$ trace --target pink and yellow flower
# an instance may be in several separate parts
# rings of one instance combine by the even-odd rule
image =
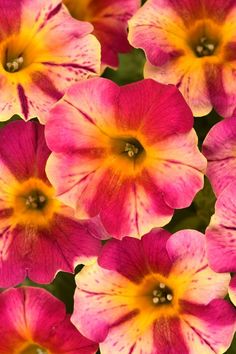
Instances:
[[[117,68],[119,63],[118,58],[118,53],[127,53],[131,48],[127,39],[128,32],[127,34],[128,21],[140,6],[140,0],[63,0],[63,2],[67,7],[73,17],[79,20],[84,20],[90,22],[94,27],[94,34],[101,43],[102,55],[102,62],[103,66],[109,66],[113,68]]]
[[[235,83],[236,57],[235,53],[236,45],[235,39],[236,33],[236,4],[234,0],[152,0],[148,0],[129,22],[129,41],[135,47],[144,49],[147,58],[147,62],[144,72],[145,77],[151,77],[162,83],[173,83],[179,88],[193,112],[194,116],[203,116],[207,114],[214,108],[220,114],[224,116],[231,116],[236,104],[236,88]]]
[[[64,97],[50,112],[46,126],[46,139],[53,153],[47,162],[47,174],[60,199],[75,209],[79,218],[91,217],[99,215],[106,230],[115,237],[120,238],[127,236],[139,237],[155,226],[162,226],[168,223],[172,216],[175,208],[183,208],[189,206],[197,191],[201,189],[203,184],[203,172],[206,166],[206,160],[197,148],[197,137],[193,128],[193,118],[190,110],[177,89],[173,86],[162,85],[152,80],[147,80],[121,87],[106,79],[96,78],[79,83],[71,88]]]
[[[164,354],[168,353],[183,354],[217,354],[222,353],[229,347],[234,333],[236,321],[236,311],[230,304],[222,299],[227,293],[230,274],[218,274],[209,268],[207,261],[205,247],[205,236],[198,232],[191,230],[184,230],[171,235],[165,230],[155,229],[140,240],[126,237],[122,241],[116,240],[109,240],[98,259],[98,264],[84,267],[76,278],[77,285],[74,310],[71,320],[82,334],[94,341],[99,342],[102,354],[118,353],[125,354]]]
[[[36,282],[45,283],[51,282],[57,272],[61,270],[69,272],[73,272],[75,265],[82,263],[89,263],[95,259],[101,249],[100,241],[91,235],[87,223],[80,222],[73,217],[73,211],[57,200],[54,189],[50,184],[45,174],[45,165],[50,152],[46,145],[44,134],[44,127],[37,123],[31,122],[15,121],[0,130],[0,139],[1,143],[0,158],[0,287],[7,287],[15,285],[23,281],[26,276]],[[97,227],[97,236],[99,236],[99,227]],[[93,235],[96,230],[93,225]]]
[[[45,114],[54,103],[63,96],[66,89],[72,84],[80,80],[97,75],[100,71],[100,46],[96,38],[90,34],[93,30],[91,24],[84,22],[78,22],[71,17],[66,8],[59,0],[14,0],[8,1],[0,0],[0,88],[1,92],[0,101],[0,122],[10,119],[14,114],[18,114],[27,120],[37,116],[43,123]]]
[[[234,113],[234,116],[230,118],[224,120],[214,125],[206,137],[203,146],[203,152],[206,157],[208,161],[207,168],[207,175],[211,183],[215,193],[219,195],[231,182],[236,181],[236,116]]]
[[[236,202],[235,198],[236,192],[236,180],[226,187],[223,191],[218,197],[215,207],[215,213],[212,217],[209,225],[206,231],[207,241],[207,249],[209,261],[210,266],[217,272],[236,272]]]
[[[1,315],[0,328],[0,354],[96,354],[97,345],[81,335],[71,323],[69,317],[66,313],[64,304],[46,291],[39,288],[24,287],[20,288],[7,290],[0,294],[0,311]]]

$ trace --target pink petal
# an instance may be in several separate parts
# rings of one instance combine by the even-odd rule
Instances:
[[[232,305],[224,300],[218,299],[214,299],[208,306],[195,305],[191,303],[185,303],[182,317],[183,318],[182,325],[182,329],[185,340],[189,342],[189,353],[192,354],[207,353],[205,354],[224,353],[228,348],[232,341],[234,333],[236,321],[236,312]]]
[[[0,130],[0,135],[1,147],[0,156],[1,166],[5,165],[10,170],[12,175],[18,180],[25,180],[34,176],[36,176],[42,180],[46,180],[45,169],[45,165],[49,155],[51,154],[46,144],[44,136],[44,127],[41,125],[34,122],[26,123],[22,121],[16,121],[10,123]],[[2,172],[0,177],[4,178],[4,173]]]
[[[152,143],[162,140],[167,137],[177,133],[179,134],[189,132],[193,126],[193,119],[191,111],[184,101],[183,97],[175,87],[170,85],[162,85],[150,79],[146,79],[138,82],[123,86],[120,92],[117,119],[117,124],[119,128],[134,130],[140,130],[146,138],[148,142]]]
[[[128,314],[128,316],[136,315],[129,311],[129,307],[123,300],[123,304],[116,301],[116,295],[121,297],[127,294],[127,288],[131,282],[117,272],[103,269],[94,264],[83,269],[76,278],[76,282],[79,289],[76,289],[74,300],[74,311],[71,318],[72,322],[80,331],[85,336],[97,342],[102,342],[106,337],[110,326],[114,323]]]
[[[185,134],[172,135],[161,142],[156,142],[155,147],[157,152],[156,156],[153,156],[153,162],[150,168],[147,169],[147,173],[158,188],[162,191],[164,200],[169,207],[174,208],[183,208],[189,206],[198,191],[203,188],[204,181],[203,178],[203,173],[206,168],[206,160],[200,153],[197,147],[197,135],[193,129],[189,133]]]
[[[169,61],[165,64],[160,67],[157,67],[148,62],[146,64],[144,70],[144,78],[152,78],[163,84],[172,84],[176,85],[182,94],[192,111],[194,116],[199,117],[207,115],[212,110],[213,104],[208,89],[208,85],[205,74],[206,70],[200,61],[185,59],[185,56],[179,58],[175,58]]]
[[[122,241],[114,240],[109,241],[103,248],[103,250],[98,260],[98,264],[103,268],[115,271],[134,282],[138,282],[142,280],[144,276],[150,272],[150,268],[154,272],[159,273],[165,276],[168,276],[171,266],[171,262],[166,250],[166,243],[170,236],[170,235],[167,231],[160,229],[153,229],[150,233],[142,237],[141,241],[137,240],[137,239],[125,237]]]
[[[236,277],[234,274],[233,276],[230,283],[229,288],[229,293],[230,299],[233,303],[235,306],[236,302]]]
[[[224,297],[227,293],[228,286],[230,279],[229,274],[218,274],[211,270],[208,265],[208,261],[206,255],[206,244],[204,235],[194,230],[184,230],[178,232],[171,236],[167,243],[167,249],[169,256],[174,264],[173,263],[172,272],[178,277],[185,274],[189,276],[189,279],[186,279],[186,284],[183,284],[183,287],[186,287],[186,291],[184,292],[183,299],[197,303],[203,304],[207,304],[212,300],[218,297]]]
[[[0,341],[0,351],[3,353],[9,352],[13,353],[20,345],[33,341],[53,352],[62,353],[68,352],[75,354],[82,349],[84,349],[83,353],[88,354],[94,354],[97,348],[96,344],[91,342],[80,334],[70,322],[68,316],[66,316],[64,304],[43,289],[26,287],[24,288],[11,289],[4,292],[0,295],[0,307],[1,315],[4,320],[0,325],[1,336]]]
[[[80,20],[90,21],[94,27],[94,34],[98,39],[101,44],[102,50],[102,62],[103,66],[109,66],[115,68],[119,66],[118,56],[118,52],[128,52],[131,48],[127,40],[127,22],[138,8],[140,5],[140,0],[113,0],[112,2],[108,0],[93,0],[86,2],[81,2],[79,3],[75,0],[64,0],[65,5],[67,6],[72,16],[77,19]]]
[[[215,207],[215,213],[212,218],[210,224],[206,230],[207,244],[207,250],[209,262],[210,266],[217,272],[236,272],[236,223],[235,219],[236,211],[235,195],[236,187],[236,183],[232,182],[229,186],[225,188],[223,192],[218,197]]]
[[[232,117],[224,120],[220,122],[213,126],[208,134],[205,139],[203,145],[203,152],[206,157],[208,161],[207,170],[207,175],[211,183],[215,193],[218,195],[232,182],[235,181],[236,165],[236,157],[234,156],[234,152],[236,148],[236,117]]]
[[[92,236],[84,225],[77,221],[59,214],[54,217],[50,230],[37,230],[33,228],[28,228],[17,227],[12,230],[8,229],[3,232],[1,244],[1,254],[0,285],[3,287],[8,287],[22,282],[27,275],[32,280],[39,283],[48,283],[52,281],[58,271],[64,271],[73,273],[75,267],[79,264],[87,264],[94,260],[99,253],[101,246],[100,241]]]

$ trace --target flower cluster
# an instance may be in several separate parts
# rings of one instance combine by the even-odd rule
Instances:
[[[9,0],[0,0],[0,284],[0,354],[156,354],[224,354],[230,348],[235,352],[234,335],[236,331],[236,93],[235,83],[236,61],[236,0]],[[136,71],[131,80],[120,80],[130,70]],[[143,80],[138,78],[143,70]]]

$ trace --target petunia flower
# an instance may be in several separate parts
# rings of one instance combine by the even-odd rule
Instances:
[[[152,0],[148,0],[129,22],[129,42],[135,47],[141,48],[146,52],[147,62],[144,71],[144,76],[153,78],[160,82],[174,84],[179,88],[193,112],[193,116],[203,116],[209,113],[213,108],[223,116],[231,116],[236,104],[235,72],[236,68],[235,42],[236,28],[236,4],[234,0]]]
[[[0,88],[1,92],[0,99],[0,121],[5,121],[11,118],[14,114],[18,114],[27,120],[37,116],[43,123],[46,112],[56,101],[62,97],[68,87],[75,82],[97,75],[100,71],[100,45],[95,37],[90,34],[93,30],[91,24],[74,20],[60,0],[14,0],[8,1],[0,0]]]
[[[49,293],[44,289],[29,287],[22,287],[20,288],[7,290],[0,294],[0,311],[1,315],[0,328],[0,354],[92,354],[96,354],[97,345],[81,335],[71,323],[69,316],[66,312],[64,304]]]
[[[236,202],[235,198],[236,188],[236,181],[234,181],[225,188],[222,193],[218,196],[215,207],[215,213],[212,217],[209,225],[206,231],[207,241],[207,249],[209,261],[210,266],[217,272],[236,272]]]
[[[234,113],[234,116],[230,118],[224,120],[218,123],[212,127],[205,139],[203,145],[203,152],[208,161],[207,168],[207,175],[211,183],[215,193],[218,195],[232,182],[236,180],[236,116]]]
[[[7,287],[15,285],[23,281],[26,276],[35,282],[48,283],[52,281],[56,273],[61,270],[72,273],[76,264],[93,262],[100,251],[100,241],[91,235],[97,234],[99,238],[100,228],[93,225],[91,233],[87,223],[80,222],[74,218],[72,209],[65,206],[57,200],[54,189],[50,184],[45,174],[45,165],[50,152],[46,145],[44,135],[44,127],[38,123],[17,121],[8,125],[0,130],[0,140],[1,144],[0,157],[0,287]]]
[[[154,229],[140,240],[126,237],[122,240],[109,240],[98,259],[98,263],[83,268],[76,278],[77,288],[75,294],[75,300],[74,311],[71,320],[81,333],[92,340],[100,342],[101,354],[119,353],[124,354],[164,354],[168,353],[195,354],[217,354],[222,353],[229,347],[234,333],[236,321],[236,310],[222,298],[226,295],[230,278],[230,274],[218,274],[209,268],[206,256],[204,235],[194,230],[184,230],[171,235],[166,230]]]
[[[102,62],[103,68],[109,66],[113,68],[117,68],[119,63],[118,58],[118,53],[127,53],[131,48],[127,39],[128,32],[127,34],[128,21],[140,6],[140,0],[63,0],[63,2],[67,7],[73,17],[79,20],[90,22],[94,27],[94,34],[101,43],[102,55]]]
[[[169,222],[175,209],[189,206],[195,195],[203,187],[203,172],[206,166],[206,160],[197,148],[197,137],[193,127],[193,118],[190,110],[179,91],[173,86],[159,84],[153,80],[144,80],[127,86],[119,87],[111,81],[101,78],[96,78],[79,83],[70,88],[62,100],[50,111],[46,126],[46,138],[50,148],[53,152],[48,161],[47,174],[60,199],[75,209],[79,218],[91,217],[99,215],[104,226],[108,233],[118,238],[125,236],[139,237],[155,226],[163,226]]]

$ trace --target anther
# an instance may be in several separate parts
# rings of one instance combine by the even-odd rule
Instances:
[[[125,152],[127,152],[128,156],[131,158],[138,154],[139,150],[135,145],[128,143],[126,143],[125,148]]]
[[[155,304],[159,303],[159,301],[160,301],[158,297],[154,297],[153,300],[154,305]]]
[[[46,201],[46,200],[45,196],[41,195],[40,194],[39,199],[40,203],[42,203]]]
[[[195,49],[196,54],[200,57],[207,56],[209,56],[213,54],[215,49],[215,44],[210,41],[205,37],[202,37],[199,42]]]
[[[162,283],[159,283],[157,288],[152,291],[152,296],[153,294],[152,300],[154,304],[158,304],[162,305],[163,304],[167,304],[171,302],[173,298],[173,295],[171,289],[165,284],[161,282]]]
[[[154,296],[157,296],[159,292],[158,290],[154,290],[153,293]]]
[[[38,192],[36,191],[32,191],[32,194],[31,194],[26,197],[25,204],[29,209],[33,209],[35,210],[44,208],[45,205],[47,201],[47,198],[42,194],[38,194]]]
[[[6,63],[6,67],[7,71],[8,71],[13,73],[18,71],[21,67],[24,61],[23,57],[21,57],[23,56],[19,57],[13,60]]]
[[[44,349],[37,348],[36,350],[37,354],[46,354],[46,351],[42,350]]]

